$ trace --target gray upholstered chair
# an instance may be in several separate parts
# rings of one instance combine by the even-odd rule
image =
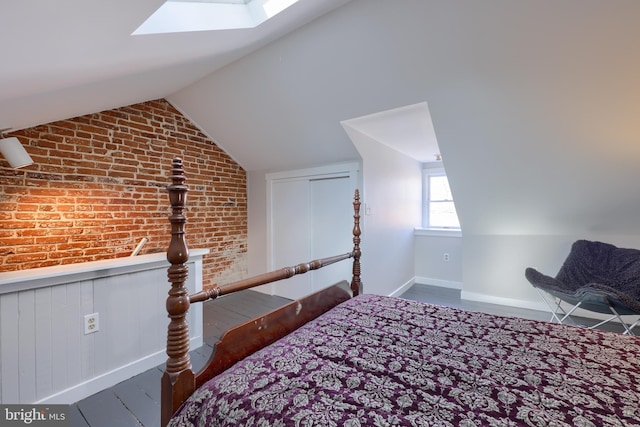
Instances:
[[[640,321],[639,317],[632,323],[626,323],[621,316],[631,315],[640,317],[640,250],[622,248],[606,243],[583,240],[575,241],[567,258],[555,278],[546,275],[533,268],[526,268],[525,276],[536,289],[550,309],[552,314],[551,320],[556,322],[578,324],[573,317],[575,310],[579,308],[590,311],[612,315],[607,319],[589,328],[597,328],[612,320],[618,320],[622,325],[626,334],[633,334],[632,330]],[[572,306],[567,310],[562,304]]]

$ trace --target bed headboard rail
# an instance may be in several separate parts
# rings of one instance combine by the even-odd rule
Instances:
[[[171,238],[167,254],[167,259],[171,265],[168,269],[168,279],[171,284],[166,303],[167,312],[170,319],[167,336],[167,362],[162,379],[161,414],[162,425],[166,425],[183,401],[196,390],[196,376],[192,369],[189,353],[189,332],[187,318],[189,307],[192,302],[199,302],[227,294],[284,279],[329,265],[353,257],[352,279],[350,285],[352,296],[360,295],[362,285],[360,277],[360,195],[356,189],[353,204],[354,208],[353,248],[351,252],[308,262],[270,272],[189,295],[185,284],[188,274],[187,262],[189,258],[189,252],[185,237],[185,225],[187,221],[185,214],[186,198],[188,190],[182,159],[176,158],[172,160],[171,183],[167,188],[172,211],[169,217],[171,225]]]

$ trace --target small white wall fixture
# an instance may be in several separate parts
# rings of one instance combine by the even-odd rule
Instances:
[[[0,151],[12,168],[16,169],[30,165],[34,163],[32,159],[17,137],[0,138]]]

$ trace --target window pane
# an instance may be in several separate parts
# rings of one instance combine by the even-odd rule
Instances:
[[[447,228],[460,230],[460,225],[448,180],[443,168],[434,168],[430,169],[426,168],[423,172],[424,197],[423,202],[423,223],[426,228]]]
[[[431,201],[438,200],[453,200],[447,177],[445,176],[429,176],[429,193]]]
[[[453,202],[431,202],[429,205],[429,227],[459,228],[460,226],[454,204]]]

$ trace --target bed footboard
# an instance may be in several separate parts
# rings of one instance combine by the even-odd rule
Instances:
[[[168,189],[172,212],[169,218],[171,225],[171,239],[166,256],[171,265],[168,270],[168,278],[171,285],[166,306],[170,320],[167,337],[167,363],[162,379],[161,412],[161,422],[164,427],[183,402],[203,383],[245,357],[281,338],[316,317],[361,292],[360,265],[360,206],[359,191],[355,192],[353,204],[354,208],[353,250],[347,253],[296,265],[217,287],[189,296],[185,283],[188,273],[187,263],[189,256],[185,235],[186,218],[184,214],[188,189],[181,159],[175,158],[172,164],[171,184]],[[213,355],[203,370],[197,374],[193,373],[189,353],[189,331],[186,317],[191,303],[200,302],[227,294],[284,279],[332,264],[349,258],[353,258],[352,278],[351,283],[341,282],[243,324],[228,331],[215,346]]]
[[[196,388],[200,387],[208,380],[229,368],[235,363],[283,337],[341,303],[351,298],[348,282],[343,281],[299,300],[294,301],[282,307],[237,326],[227,331],[215,345],[215,350],[206,367],[196,375]]]

